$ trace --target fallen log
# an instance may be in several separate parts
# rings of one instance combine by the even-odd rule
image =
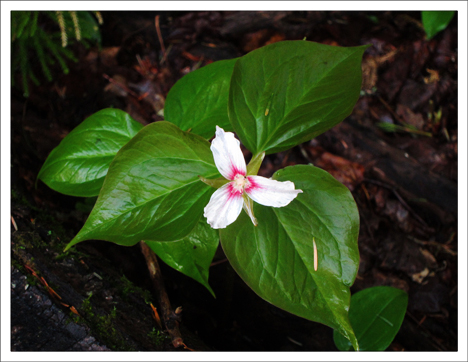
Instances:
[[[356,123],[348,120],[318,138],[320,145],[338,155],[358,163],[365,164],[366,169],[370,169],[368,175],[395,188],[400,194],[404,196],[407,202],[421,208],[432,209],[431,213],[437,213],[446,222],[452,221],[456,218],[458,203],[457,183],[429,170],[405,151],[390,145],[367,128],[360,126]]]
[[[78,351],[82,350],[105,351],[184,351],[185,343],[178,348],[173,345],[167,331],[160,328],[154,319],[153,296],[147,289],[132,282],[124,275],[122,264],[105,255],[113,253],[122,260],[135,265],[141,265],[144,272],[144,259],[138,247],[128,248],[116,246],[110,243],[96,241],[86,242],[64,253],[63,248],[72,235],[43,210],[24,204],[19,192],[15,190],[12,201],[11,254],[12,259],[11,292],[11,351]],[[181,325],[181,332],[187,345],[197,350],[210,350],[207,346]],[[148,279],[144,274],[142,280]]]

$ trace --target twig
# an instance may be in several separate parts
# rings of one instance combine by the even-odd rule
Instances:
[[[458,253],[452,250],[451,250],[450,246],[446,245],[447,244],[440,243],[433,241],[426,241],[420,240],[410,235],[406,236],[411,240],[418,244],[426,246],[426,245],[433,246],[437,247],[439,250],[442,250],[448,253],[453,256],[456,256],[457,254]]]
[[[382,187],[386,188],[392,191],[399,201],[413,216],[419,223],[425,227],[429,227],[425,221],[413,210],[399,194],[394,186],[376,180],[368,179],[364,179],[364,181],[375,184]]]
[[[377,97],[379,100],[384,106],[395,118],[397,120],[402,124],[404,124],[403,120],[401,118],[390,106],[382,97],[378,95]]]
[[[18,230],[18,228],[16,223],[13,217],[14,216],[11,216],[11,220],[14,228],[17,232]]]
[[[152,282],[157,295],[163,322],[171,338],[173,346],[177,348],[178,347],[185,346],[179,328],[179,321],[182,310],[179,306],[174,313],[172,309],[167,293],[165,289],[163,280],[157,258],[154,253],[144,241],[140,241],[140,245],[147,264]]]
[[[299,148],[301,153],[305,160],[306,160],[311,164],[313,164],[312,160],[309,155],[301,143],[299,146]]]
[[[166,55],[166,50],[164,45],[162,36],[159,23],[159,16],[158,14],[155,18],[155,25],[158,37],[160,43],[161,49],[163,53],[163,57],[160,63],[161,64],[163,64],[166,59],[167,53]]]
[[[221,264],[222,263],[226,262],[229,260],[226,258],[219,260],[215,262],[212,262],[210,265],[210,267]]]
[[[138,99],[141,97],[126,86],[116,81],[111,77],[106,74],[103,74],[103,77],[109,81],[111,83],[119,87],[134,97]]]
[[[406,126],[402,126],[391,124],[394,128],[394,131],[398,130],[406,132],[412,133],[429,137],[432,137],[432,133],[410,128]],[[404,125],[408,124],[407,123],[403,121],[403,120],[382,97],[378,95],[377,97],[379,100],[384,106],[395,118],[400,124]],[[382,122],[381,123],[381,128],[385,130],[385,126],[389,124]]]
[[[282,159],[281,166],[279,167],[283,168],[285,167],[290,155],[291,151],[291,149],[289,149],[284,156],[283,161]]]
[[[156,308],[154,307],[152,303],[150,305],[153,311],[153,316],[157,323],[160,329],[162,330],[162,326],[160,318]]]
[[[434,336],[422,323],[419,323],[420,321],[416,319],[417,318],[410,313],[412,312],[407,311],[406,314],[416,325],[416,328],[420,329],[430,337],[430,342],[432,342],[434,347],[441,351],[445,351],[447,350]]]

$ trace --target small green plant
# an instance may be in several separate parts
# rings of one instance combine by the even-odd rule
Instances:
[[[85,319],[90,327],[109,348],[116,350],[124,350],[128,351],[133,350],[133,347],[127,344],[120,332],[116,329],[115,325],[117,318],[117,309],[115,305],[109,314],[102,314],[94,310],[91,301],[92,291],[85,300],[84,298],[81,308],[79,310],[81,317]]]
[[[452,19],[455,13],[454,11],[422,11],[422,21],[424,29],[427,35],[428,40],[432,39],[435,35],[446,28]]]
[[[132,294],[136,294],[142,297],[144,300],[146,304],[151,304],[151,299],[152,297],[150,292],[135,285],[129,280],[127,278],[124,274],[120,279],[120,281],[119,285],[121,289],[123,296],[123,298],[128,298],[128,296]]]
[[[148,334],[148,337],[152,339],[153,343],[157,346],[161,345],[164,341],[164,340],[168,338],[169,337],[162,332],[153,327],[152,332],[151,330]]]
[[[382,351],[386,350],[393,340],[399,330],[404,318],[406,312],[408,301],[408,296],[406,292],[396,288],[385,286],[378,286],[365,289],[352,295],[349,313],[349,318],[359,344],[360,351]],[[335,344],[339,350],[344,351],[353,350],[352,343],[336,330],[334,332],[334,340]]]
[[[102,24],[102,15],[98,12],[94,12],[95,18],[89,12],[79,11],[12,11],[11,19],[12,62],[11,66],[12,74],[12,85],[15,86],[15,74],[19,71],[21,78],[23,93],[25,97],[29,97],[29,80],[38,86],[40,82],[33,70],[34,66],[33,58],[39,63],[44,77],[51,82],[53,78],[53,70],[50,68],[58,62],[65,75],[69,72],[67,60],[77,61],[72,51],[66,46],[75,41],[79,41],[88,48],[92,42],[100,44],[100,36],[98,24]]]
[[[411,125],[406,123],[405,122],[403,126],[390,123],[382,122],[378,122],[377,125],[381,129],[386,132],[403,132],[432,137],[432,134],[429,132],[422,131]]]
[[[219,61],[192,72],[176,83],[167,96],[164,112],[166,120],[143,127],[122,110],[104,109],[92,115],[74,130],[51,152],[37,177],[55,190],[71,195],[86,197],[99,196],[85,224],[66,249],[86,240],[105,240],[129,247],[143,240],[164,262],[201,283],[214,295],[208,283],[208,271],[219,242],[236,273],[263,299],[291,313],[329,326],[337,331],[355,350],[359,349],[362,323],[354,325],[348,314],[351,297],[350,288],[356,277],[359,264],[358,236],[359,228],[359,212],[350,191],[325,171],[311,165],[295,165],[279,170],[269,179],[257,175],[265,155],[285,151],[317,136],[339,123],[350,114],[359,96],[361,84],[361,58],[368,46],[344,48],[303,41],[285,41],[268,45],[237,59]],[[390,309],[394,315],[387,316],[386,301],[375,297],[383,294],[357,294],[354,299],[364,296],[363,304],[372,302],[376,312],[398,330],[399,325],[393,318],[400,318],[402,309]],[[250,163],[246,166],[240,142],[253,154]],[[363,348],[378,348],[364,339]],[[378,336],[371,334],[372,342],[379,342]]]

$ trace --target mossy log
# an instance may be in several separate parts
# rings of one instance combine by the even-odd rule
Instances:
[[[78,351],[82,350],[105,351],[185,351],[183,347],[175,349],[167,332],[159,327],[154,318],[152,303],[157,308],[156,300],[149,291],[135,285],[115,266],[115,261],[109,260],[99,247],[99,242],[90,242],[73,248],[68,252],[62,253],[66,243],[72,236],[61,224],[45,212],[27,204],[16,189],[12,192],[11,261],[11,351]],[[186,345],[195,350],[208,350],[206,346],[182,326],[181,330]],[[148,278],[147,274],[141,278]]]

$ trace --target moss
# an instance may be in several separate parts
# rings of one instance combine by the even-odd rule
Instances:
[[[26,276],[27,284],[30,286],[34,286],[38,285],[38,280],[33,276],[31,274],[23,265],[14,258],[11,258],[11,264],[17,269],[25,276]]]
[[[135,349],[127,343],[115,327],[115,325],[117,318],[117,309],[115,305],[110,314],[104,315],[99,314],[94,311],[91,301],[92,293],[84,300],[79,312],[86,321],[88,325],[91,329],[101,341],[113,350],[128,351],[132,351]]]
[[[14,256],[11,263],[27,276],[28,285],[35,285],[39,284],[38,280],[25,269],[23,260],[32,261],[31,255],[40,250],[39,254],[51,259],[52,264],[57,261],[70,258],[75,260],[93,258],[87,254],[78,251],[76,247],[64,252],[64,248],[71,238],[70,232],[64,229],[61,223],[51,215],[29,204],[26,198],[22,198],[20,192],[12,190],[12,198],[14,199],[13,208],[27,208],[28,216],[23,219],[25,222],[19,231],[12,233],[12,249]],[[80,315],[76,315],[70,311],[68,321],[85,325],[91,329],[93,335],[101,342],[113,350],[128,351],[136,349],[123,333],[119,323],[123,315],[119,308],[119,304],[115,304],[109,308],[103,306],[97,301],[92,300],[92,293],[79,304],[75,305]],[[135,285],[124,276],[118,279],[112,278],[108,281],[123,299],[142,298],[148,305],[151,301],[151,293]],[[40,270],[33,265],[27,264],[39,274]],[[35,223],[28,223],[29,216],[35,218]],[[58,291],[58,286],[50,285],[54,290]],[[158,340],[158,335],[153,336]]]
[[[38,208],[30,204],[30,203],[24,195],[13,188],[11,188],[11,201],[17,202],[17,203],[28,207],[29,208],[33,209],[35,211],[40,211]]]
[[[168,336],[163,332],[153,327],[152,331],[147,334],[147,335],[151,340],[155,346],[161,346],[164,342],[166,339],[170,339],[170,337]]]
[[[66,246],[72,237],[55,217],[31,204],[24,195],[13,188],[11,190],[11,199],[17,204],[26,207],[32,211],[30,214],[35,218],[32,223],[31,231],[22,233],[16,232],[17,237],[19,233],[24,235],[28,234],[32,236],[29,241],[24,238],[16,238],[20,245],[26,248],[48,248],[58,253],[58,256],[54,259],[59,260],[70,257],[80,258],[88,255],[76,250],[75,248],[64,253],[63,251]],[[50,242],[46,242],[35,232],[38,228],[43,228],[47,230],[47,238],[50,238]]]
[[[83,315],[89,316],[90,317],[94,317],[94,314],[92,310],[92,306],[90,300],[93,294],[91,292],[88,297],[84,300],[82,305],[81,307]]]
[[[14,200],[19,198],[18,194],[17,194],[16,190],[12,189],[11,190],[11,199]]]
[[[60,252],[59,252],[57,256],[55,256],[54,260],[59,261],[70,258],[73,259],[78,259],[87,257],[89,256],[85,253],[79,251],[74,248],[70,249],[65,252],[64,253],[63,248],[58,248]],[[57,248],[53,248],[57,251],[58,251]]]
[[[23,250],[35,248],[42,248],[46,246],[42,239],[34,232],[17,232],[12,235],[13,242],[12,247],[14,252],[22,252],[19,250]]]
[[[80,251],[75,247],[65,251],[64,250],[67,245],[72,238],[72,236],[68,233],[66,231],[60,223],[55,220],[51,215],[43,215],[38,216],[37,220],[40,224],[45,226],[49,229],[47,233],[51,240],[47,247],[52,249],[57,254],[54,259],[58,261],[69,258],[72,259],[78,259],[82,258],[89,257],[89,255]]]
[[[136,286],[123,275],[120,279],[121,283],[117,286],[118,288],[121,292],[122,293],[122,297],[128,301],[128,297],[132,294],[136,294],[142,297],[144,300],[146,304],[150,304],[151,302],[152,297],[150,292],[137,286]]]
[[[77,324],[81,321],[80,316],[70,311],[69,314],[69,318],[65,320],[65,323],[68,324],[72,322],[76,323]]]

